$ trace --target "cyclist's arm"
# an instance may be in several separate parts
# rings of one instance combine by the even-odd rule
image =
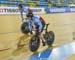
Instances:
[[[21,18],[22,22],[23,20],[23,12],[20,12]]]
[[[27,13],[26,14],[28,13],[26,8],[25,8],[21,11],[20,12],[20,13],[22,21],[24,20],[23,13]]]
[[[42,30],[42,26],[41,21],[39,24],[38,22],[39,28],[39,32],[43,31]]]
[[[40,33],[42,29],[42,25],[39,19],[34,20],[38,22],[37,23],[39,26],[39,31]]]
[[[32,30],[32,21],[28,21],[30,33]]]

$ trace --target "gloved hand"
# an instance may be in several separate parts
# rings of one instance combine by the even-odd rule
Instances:
[[[40,33],[42,32],[38,32],[38,35],[42,34]]]
[[[35,35],[40,35],[42,33],[38,31],[34,32],[37,34]]]
[[[39,30],[38,32],[39,36],[41,34],[41,30]]]
[[[22,19],[22,22],[24,22],[24,19]]]
[[[31,32],[30,30],[30,34],[33,34],[32,30]]]

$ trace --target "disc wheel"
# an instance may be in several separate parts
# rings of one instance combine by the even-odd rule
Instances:
[[[29,33],[29,29],[28,24],[27,22],[24,22],[21,27],[21,30],[23,34],[28,34]]]

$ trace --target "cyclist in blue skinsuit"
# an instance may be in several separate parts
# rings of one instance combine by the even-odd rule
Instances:
[[[47,45],[46,44],[45,40],[41,34],[42,33],[45,26],[45,22],[43,18],[38,16],[35,16],[31,13],[30,13],[26,15],[28,20],[30,21],[28,21],[29,23],[29,29],[31,33],[33,29],[34,29],[39,38],[42,40],[43,46]],[[33,27],[32,28],[32,26],[33,26]],[[34,28],[34,26],[35,26],[35,27]]]
[[[24,7],[20,4],[18,5],[18,9],[19,9],[22,21],[24,20],[23,15],[23,13],[30,14],[28,13],[33,13],[31,9],[27,7],[26,8],[22,8]]]

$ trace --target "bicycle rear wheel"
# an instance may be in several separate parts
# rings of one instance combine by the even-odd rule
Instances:
[[[23,34],[28,34],[29,33],[29,29],[28,24],[27,22],[24,22],[21,27],[21,30]]]
[[[52,46],[53,42],[54,42],[55,36],[53,31],[51,31],[47,32],[44,36],[44,37],[47,43],[47,45]]]

